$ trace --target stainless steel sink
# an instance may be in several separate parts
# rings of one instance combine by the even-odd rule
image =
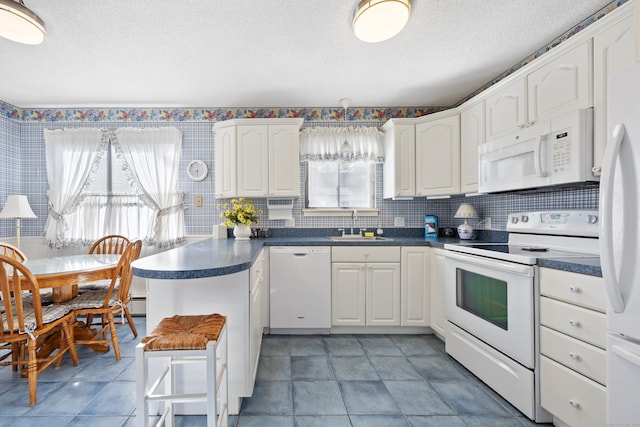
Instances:
[[[350,241],[357,242],[382,241],[393,241],[393,239],[379,236],[366,237],[361,235],[353,234],[354,235],[328,236],[333,241],[339,241],[346,242]]]

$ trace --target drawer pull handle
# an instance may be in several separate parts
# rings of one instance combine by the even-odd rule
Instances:
[[[570,401],[569,399],[569,405],[574,408],[578,409],[580,406],[579,402],[578,402],[575,400],[571,399]]]
[[[574,327],[578,327],[580,325],[579,321],[571,319],[570,319],[568,323],[569,323],[570,326]]]
[[[581,291],[582,290],[578,287],[574,285],[570,285],[569,288],[570,292],[575,293],[580,293]]]
[[[569,357],[574,360],[576,360],[576,361],[580,359],[579,355],[578,354],[573,352],[569,352]]]

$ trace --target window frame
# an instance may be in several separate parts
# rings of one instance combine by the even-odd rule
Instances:
[[[350,207],[346,208],[336,207],[309,207],[309,177],[310,171],[309,162],[304,162],[303,170],[304,182],[304,205],[302,211],[304,217],[325,216],[351,216],[353,211],[357,210],[359,216],[378,216],[380,210],[376,208],[376,187],[378,176],[377,168],[375,163],[368,162],[370,186],[370,207]],[[340,169],[338,166],[338,182],[340,182]],[[341,160],[334,160],[339,163]]]

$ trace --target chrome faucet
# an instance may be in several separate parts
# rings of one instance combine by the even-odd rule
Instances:
[[[358,211],[354,209],[351,215],[351,227],[350,234],[353,235],[354,235],[354,224],[358,219],[357,212]]]

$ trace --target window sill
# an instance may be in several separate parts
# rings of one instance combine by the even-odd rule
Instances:
[[[317,217],[321,216],[326,217],[351,217],[354,209],[326,208],[308,208],[302,210],[305,217]],[[356,209],[358,216],[363,217],[377,217],[379,213],[378,209]]]

